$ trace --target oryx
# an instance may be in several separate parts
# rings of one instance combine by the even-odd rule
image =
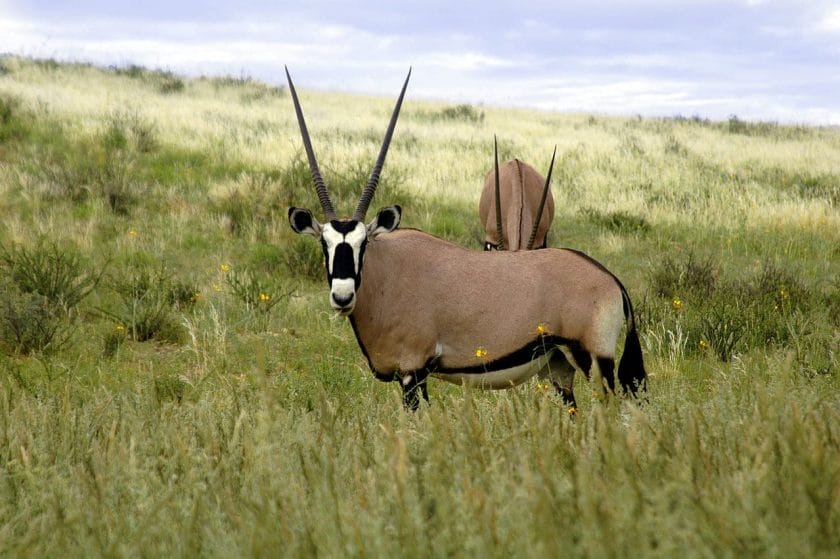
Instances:
[[[319,169],[297,95],[287,68],[287,78],[312,175],[326,221],[318,222],[309,210],[290,207],[287,215],[294,232],[315,236],[321,243],[326,263],[330,305],[338,314],[346,316],[377,380],[401,382],[406,407],[417,408],[420,394],[427,400],[426,380],[429,375],[455,383],[498,389],[515,386],[539,372],[548,375],[566,403],[574,409],[572,382],[575,370],[604,380],[605,389],[614,389],[615,348],[623,325],[627,322],[624,350],[618,369],[619,382],[632,394],[645,386],[646,375],[631,302],[621,282],[603,266],[581,252],[564,249],[486,252],[472,251],[419,230],[397,229],[402,214],[399,206],[386,207],[366,226],[363,220],[374,195],[409,79],[410,71],[400,92],[378,157],[352,218],[338,219]]]
[[[487,173],[479,204],[479,216],[485,228],[484,250],[530,250],[534,248],[545,248],[547,241],[547,234],[554,216],[554,201],[550,189],[550,182],[556,148],[549,167],[546,180],[530,165],[518,159],[514,159],[505,163],[500,167],[498,157],[498,146],[494,136],[494,168]]]

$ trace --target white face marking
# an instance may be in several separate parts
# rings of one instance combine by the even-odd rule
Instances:
[[[355,303],[355,278],[337,278],[333,277],[335,269],[335,259],[337,247],[343,243],[347,243],[352,250],[353,266],[353,272],[356,277],[359,273],[361,265],[360,258],[361,248],[367,236],[367,231],[365,225],[361,223],[357,223],[354,229],[345,235],[339,232],[330,224],[324,224],[321,235],[326,247],[327,270],[331,278],[329,302],[333,308],[340,311],[344,314],[349,314],[353,310]]]
[[[351,278],[347,279],[333,279],[330,292],[330,302],[334,309],[350,312],[355,304],[355,280]],[[338,305],[335,300],[346,301],[346,305]]]

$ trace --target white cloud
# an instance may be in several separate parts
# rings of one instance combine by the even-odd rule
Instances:
[[[490,68],[502,68],[515,66],[515,62],[496,57],[474,52],[454,53],[438,51],[424,54],[419,57],[423,62],[424,66],[435,67],[447,70],[458,71],[469,71]]]
[[[734,113],[742,118],[840,124],[840,105],[835,95],[823,93],[838,82],[837,70],[809,52],[785,52],[786,44],[804,34],[802,21],[818,21],[813,11],[787,27],[771,19],[757,20],[751,29],[766,42],[762,48],[750,44],[748,35],[736,50],[674,31],[668,20],[659,21],[655,30],[626,27],[581,27],[571,32],[575,21],[521,20],[486,30],[477,27],[439,31],[437,27],[392,33],[341,23],[324,24],[319,14],[285,14],[281,17],[207,22],[171,21],[139,22],[125,18],[79,17],[63,25],[59,17],[45,22],[0,16],[0,51],[65,60],[82,60],[104,65],[132,63],[191,75],[206,74],[246,75],[273,83],[284,83],[283,64],[288,64],[300,86],[391,95],[410,64],[414,67],[411,96],[461,102],[620,114],[666,115],[683,114],[723,119]],[[824,12],[818,24],[825,33],[840,31],[840,9]],[[756,14],[771,7],[757,6],[749,12]],[[767,35],[773,37],[774,48],[766,48]]]
[[[835,8],[835,9],[824,14],[821,19],[816,25],[816,29],[823,32],[834,33],[840,32],[840,8]]]

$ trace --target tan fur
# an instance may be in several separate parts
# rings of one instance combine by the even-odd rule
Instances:
[[[525,250],[530,236],[545,184],[545,178],[527,163],[515,159],[500,166],[499,170],[500,180],[500,193],[502,213],[502,228],[505,239],[505,249],[510,250]],[[480,218],[485,227],[486,241],[494,245],[500,245],[497,236],[495,205],[495,169],[486,174],[485,184],[480,197],[479,210]],[[549,189],[534,243],[535,248],[543,245],[554,215],[554,203],[552,194]]]
[[[548,334],[580,342],[583,349],[597,356],[614,358],[616,345],[624,319],[621,289],[612,275],[578,253],[562,249],[549,249],[537,251],[471,251],[420,231],[406,229],[384,234],[370,241],[366,251],[362,279],[352,317],[358,337],[375,371],[383,374],[420,369],[439,356],[438,368],[450,369],[478,366],[513,353],[539,338],[538,328],[542,327]]]

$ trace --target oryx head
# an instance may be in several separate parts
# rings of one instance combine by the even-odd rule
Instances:
[[[399,225],[402,210],[398,205],[381,209],[375,219],[365,225],[364,219],[378,183],[410,76],[410,69],[397,101],[377,159],[352,218],[348,219],[337,218],[324,181],[320,173],[298,98],[291,78],[286,67],[288,82],[313,179],[321,206],[325,215],[325,223],[318,222],[309,210],[292,207],[287,212],[292,229],[297,233],[312,235],[320,240],[325,257],[328,282],[330,286],[330,304],[335,310],[344,315],[351,314],[356,303],[356,293],[360,285],[365,248],[368,241],[377,235],[392,231]]]

